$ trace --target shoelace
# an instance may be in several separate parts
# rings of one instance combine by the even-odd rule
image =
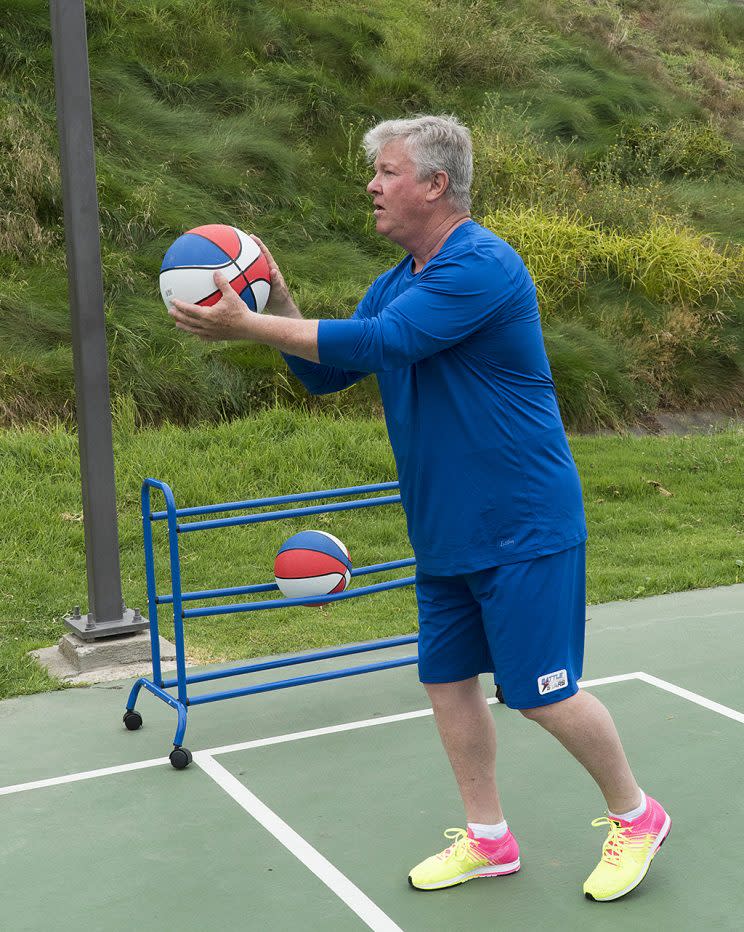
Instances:
[[[456,859],[461,859],[468,853],[470,840],[466,830],[454,827],[445,830],[444,835],[447,838],[452,840],[452,844],[441,853],[440,857],[443,859],[453,855]]]
[[[641,848],[645,843],[645,836],[640,838],[634,837],[628,827],[622,827],[620,822],[606,817],[602,817],[593,820],[590,824],[594,827],[610,826],[610,830],[603,845],[602,854],[602,859],[608,863],[617,866],[625,848]]]

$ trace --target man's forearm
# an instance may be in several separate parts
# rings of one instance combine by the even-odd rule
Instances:
[[[263,314],[251,314],[245,332],[245,338],[271,346],[282,352],[314,362],[319,362],[318,351],[318,320],[304,320],[297,310],[297,317],[285,317]]]
[[[292,299],[290,298],[287,302],[279,307],[266,308],[266,313],[272,316],[278,316],[287,319],[303,319],[303,315]]]

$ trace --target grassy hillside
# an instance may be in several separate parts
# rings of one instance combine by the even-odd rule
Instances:
[[[184,230],[205,222],[231,222],[261,235],[274,251],[307,315],[348,315],[370,281],[400,253],[373,233],[359,141],[365,128],[378,119],[421,111],[454,112],[473,128],[477,166],[474,213],[521,251],[540,289],[546,342],[566,419],[573,428],[615,425],[648,416],[660,406],[718,405],[733,410],[744,401],[744,129],[744,8],[740,3],[667,0],[528,0],[496,3],[491,0],[384,0],[371,4],[347,0],[91,0],[87,3],[112,393],[135,408],[138,424],[230,419],[303,397],[281,362],[266,349],[240,345],[201,345],[175,330],[160,301],[156,278],[164,249]],[[47,3],[42,0],[0,0],[0,424],[71,416],[74,398]],[[377,402],[372,379],[337,398],[312,401],[314,406],[366,411]]]

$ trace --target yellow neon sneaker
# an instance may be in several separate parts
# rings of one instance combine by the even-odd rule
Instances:
[[[452,840],[452,844],[443,851],[428,858],[412,869],[408,879],[411,886],[423,890],[432,890],[453,886],[478,877],[492,877],[513,873],[520,870],[519,847],[510,830],[499,840],[476,838],[469,829],[450,828],[444,832],[445,837]]]
[[[651,862],[671,831],[671,819],[659,803],[647,796],[647,808],[643,815],[629,822],[606,817],[593,820],[592,826],[609,825],[609,831],[602,850],[602,859],[583,885],[583,890],[587,898],[597,901],[610,901],[621,897],[635,888],[646,876]]]

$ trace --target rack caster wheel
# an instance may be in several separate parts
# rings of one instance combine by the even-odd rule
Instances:
[[[175,747],[169,756],[170,762],[175,769],[185,769],[192,761],[192,754],[187,748],[179,747]]]
[[[498,703],[504,704],[505,701],[501,685],[497,683],[495,686],[495,697]]]
[[[132,710],[128,710],[124,713],[123,722],[128,730],[136,730],[140,728],[143,722],[142,717],[139,712]]]

